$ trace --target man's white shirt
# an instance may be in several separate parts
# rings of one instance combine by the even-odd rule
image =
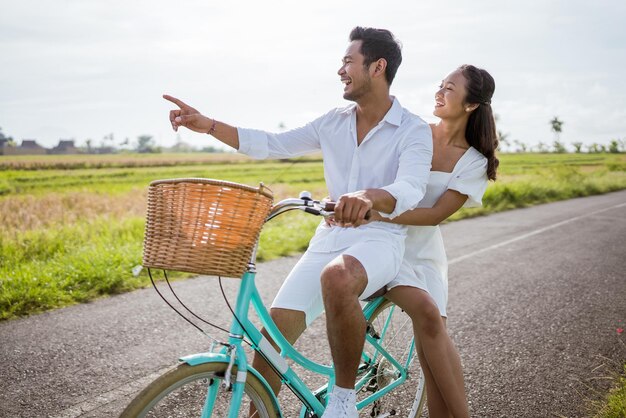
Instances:
[[[391,218],[416,207],[425,194],[431,166],[432,154],[432,136],[430,127],[427,123],[401,106],[397,99],[393,98],[392,106],[381,122],[368,133],[361,143],[357,145],[356,104],[333,110],[300,128],[281,133],[271,133],[257,130],[238,128],[239,142],[239,151],[256,159],[294,157],[322,150],[325,179],[331,200],[336,200],[343,194],[366,189],[384,189],[397,200],[393,213],[381,215]],[[329,227],[322,221],[309,245],[309,251],[327,252],[340,250],[367,239],[382,240],[404,240],[406,227],[386,222],[374,222],[355,228]]]

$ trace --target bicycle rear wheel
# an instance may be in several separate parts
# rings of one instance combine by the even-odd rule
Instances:
[[[407,365],[407,381],[372,404],[364,408],[372,417],[393,415],[401,417],[415,418],[420,416],[425,399],[424,379],[415,350],[412,348],[413,334],[412,321],[406,313],[389,301],[385,300],[373,313],[368,323],[368,333],[378,339],[381,346],[388,352],[403,366]],[[399,376],[398,370],[387,360],[379,355],[374,346],[366,342],[364,349],[364,363],[361,369],[373,376],[366,385],[359,390],[359,399],[363,398],[386,387]]]
[[[221,362],[219,363],[206,363],[195,366],[182,364],[158,378],[142,391],[128,406],[121,415],[121,418],[142,417],[150,418],[199,417],[212,417],[225,418],[228,413],[232,392],[221,387],[229,363]],[[248,372],[244,391],[244,395],[238,417],[248,417],[250,405],[254,405],[258,411],[255,417],[264,418],[273,418],[279,416],[272,400],[273,396],[253,374]],[[202,416],[208,391],[212,385],[219,390],[212,412]],[[237,368],[233,366],[231,380],[235,381]]]

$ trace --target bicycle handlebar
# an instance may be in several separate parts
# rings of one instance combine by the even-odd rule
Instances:
[[[273,206],[266,220],[266,222],[285,212],[293,210],[301,210],[312,215],[328,217],[333,215],[334,202],[330,202],[311,200],[309,192],[300,192],[300,198],[288,198],[280,201]]]
[[[266,222],[285,212],[293,210],[301,210],[307,213],[317,216],[322,216],[326,218],[334,215],[334,210],[336,202],[312,200],[309,192],[304,191],[300,193],[300,198],[288,198],[280,201],[273,206],[266,220]],[[371,217],[371,213],[369,210],[366,214],[365,218],[367,221]]]

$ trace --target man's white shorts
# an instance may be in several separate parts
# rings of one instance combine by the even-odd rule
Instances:
[[[337,257],[344,255],[349,255],[357,259],[362,265],[367,273],[368,283],[360,298],[365,299],[394,279],[398,273],[402,259],[404,250],[403,243],[396,242],[367,240],[358,243],[343,250],[330,252],[319,252],[307,251],[292,270],[281,287],[272,304],[272,308],[281,308],[301,311],[305,312],[307,326],[322,313],[324,309],[322,297],[320,277],[324,267]]]

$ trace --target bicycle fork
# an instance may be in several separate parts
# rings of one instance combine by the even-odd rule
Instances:
[[[229,410],[228,418],[237,418],[243,397],[247,373],[245,361],[240,361],[241,357],[245,359],[245,353],[240,343],[227,345],[225,354],[231,357],[228,366],[225,372],[224,379],[221,383],[216,380],[209,382],[205,403],[202,411],[201,418],[211,418],[217,397],[220,391],[228,391],[232,392]],[[231,382],[232,370],[236,362],[237,364],[237,372],[235,378],[235,382]],[[241,339],[243,337],[231,334],[231,339]]]
[[[222,351],[223,354],[229,357],[229,363],[225,373],[224,379],[221,385],[216,382],[212,382],[209,386],[206,403],[202,414],[202,418],[209,418],[212,414],[214,403],[219,391],[223,390],[232,392],[229,409],[228,418],[237,418],[240,410],[243,398],[247,375],[248,365],[246,354],[243,348],[242,344],[244,336],[244,330],[242,325],[238,318],[247,318],[248,311],[251,294],[248,286],[244,286],[243,283],[254,277],[254,273],[249,271],[242,276],[242,286],[240,289],[236,306],[235,319],[232,323],[229,336],[229,342]],[[237,367],[237,371],[234,382],[231,381],[232,371],[235,364]]]

